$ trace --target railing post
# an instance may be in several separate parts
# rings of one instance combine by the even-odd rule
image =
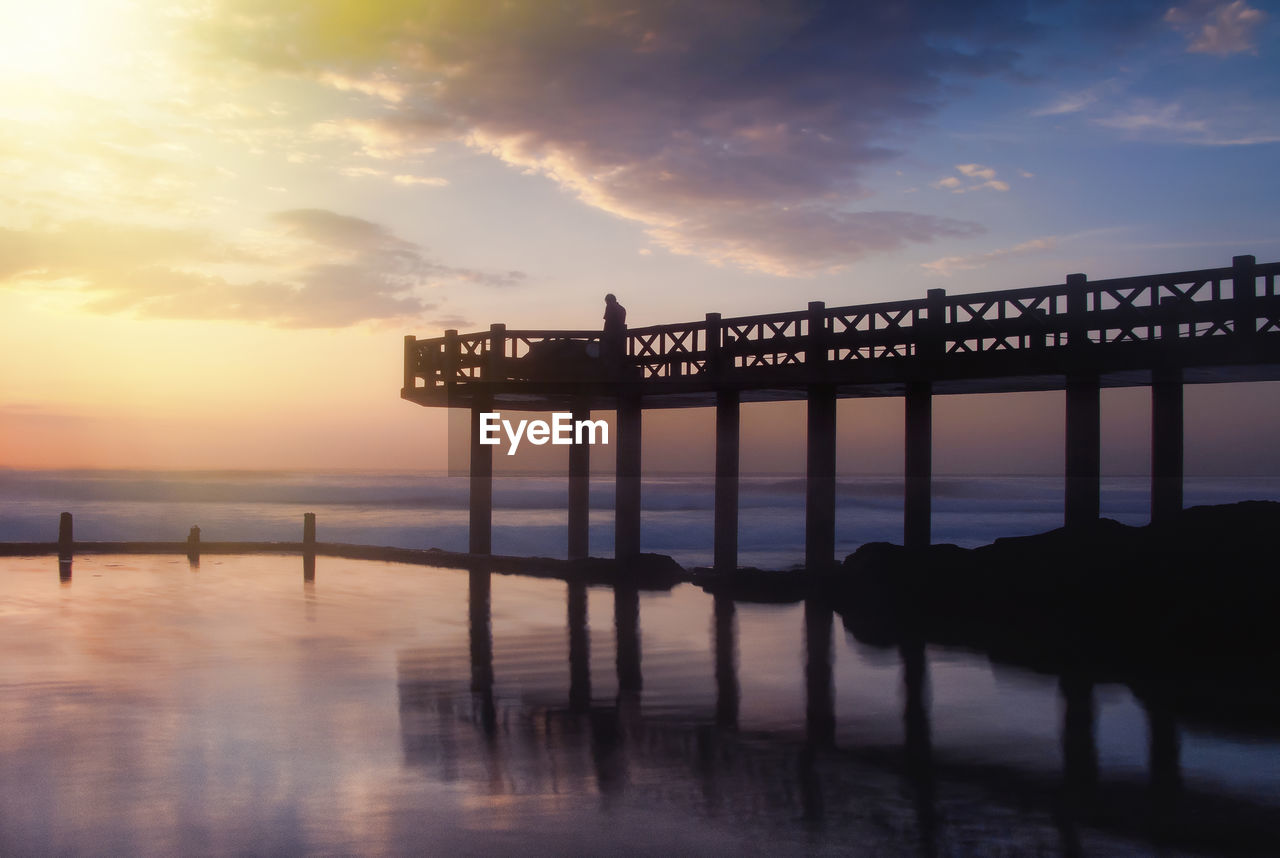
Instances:
[[[825,303],[820,301],[814,301],[808,303],[808,346],[806,352],[806,362],[814,369],[808,374],[812,383],[822,380],[825,376],[825,367],[827,363],[828,336],[826,320]]]
[[[418,361],[416,339],[415,335],[405,335],[404,342],[403,390],[413,390],[416,386],[416,375],[418,367]]]
[[[490,331],[489,350],[484,371],[485,381],[503,381],[506,377],[505,355],[506,349],[506,324],[491,324]]]
[[[443,381],[450,399],[456,386],[460,362],[460,347],[458,337],[458,331],[454,329],[449,329],[444,332],[445,343],[444,352]]]
[[[704,332],[705,338],[706,368],[707,374],[712,378],[720,378],[723,372],[722,335],[721,313],[707,313]]]
[[[945,316],[946,308],[945,303],[946,293],[944,289],[928,289],[926,297],[927,311],[927,321],[919,347],[923,356],[932,361],[940,360],[945,354],[945,329],[946,321]]]
[[[1232,267],[1232,288],[1235,320],[1234,329],[1238,337],[1252,337],[1256,332],[1256,288],[1255,257],[1251,255],[1233,256]]]
[[[1077,356],[1089,345],[1087,316],[1088,288],[1087,277],[1084,273],[1068,274],[1066,278],[1067,296],[1067,320],[1068,346]]]

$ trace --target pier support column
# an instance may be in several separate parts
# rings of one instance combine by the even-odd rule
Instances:
[[[590,445],[574,443],[569,448],[568,536],[568,558],[572,560],[586,558],[589,554]],[[590,419],[590,409],[579,404],[571,411],[574,425]]]
[[[1184,418],[1182,373],[1180,367],[1157,369],[1153,375],[1152,396],[1152,523],[1164,522],[1177,515],[1183,507],[1183,442]]]
[[[1099,378],[1096,373],[1074,373],[1068,375],[1066,382],[1066,443],[1065,458],[1066,484],[1064,521],[1067,528],[1075,528],[1095,522],[1100,514],[1100,391]]]
[[[717,391],[716,414],[716,465],[714,515],[714,568],[721,571],[737,569],[738,545],[740,435],[740,395],[737,390],[723,390]]]
[[[828,569],[834,564],[835,524],[836,414],[835,385],[817,384],[810,386],[808,393],[807,466],[806,493],[806,567],[811,571]]]
[[[931,383],[926,381],[908,383],[905,400],[905,482],[904,513],[904,545],[909,548],[926,547],[931,543],[931,466],[932,400]]]
[[[478,396],[471,409],[469,527],[469,551],[474,554],[486,555],[491,554],[493,446],[480,444],[480,414],[492,410],[492,404],[487,396]]]
[[[619,396],[617,406],[616,431],[615,556],[616,560],[634,560],[640,554],[641,468],[641,439],[642,425],[640,400],[638,394],[628,393]]]

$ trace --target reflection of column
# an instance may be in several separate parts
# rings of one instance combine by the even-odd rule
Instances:
[[[490,605],[491,573],[486,569],[472,569],[469,574],[469,614],[471,669],[471,688],[474,702],[478,705],[482,724],[486,734],[492,736],[496,729],[496,715],[493,694],[494,673]]]
[[[1064,774],[1069,792],[1083,796],[1092,790],[1097,780],[1097,754],[1095,738],[1095,710],[1092,681],[1078,673],[1069,671],[1060,677],[1060,688],[1064,704],[1063,736]]]
[[[1095,709],[1092,681],[1069,668],[1060,678],[1059,687],[1063,702],[1063,719],[1062,742],[1064,762],[1064,794],[1058,817],[1059,831],[1062,838],[1064,855],[1073,856],[1082,854],[1078,823],[1083,808],[1092,797],[1097,784],[1097,754],[1095,738]]]
[[[736,609],[733,601],[728,595],[718,594],[714,597],[714,625],[715,675],[717,688],[716,725],[726,729],[737,729],[739,706],[739,687],[737,677],[737,656],[735,619]]]
[[[314,553],[305,553],[303,556],[303,561],[304,583],[313,584],[315,579],[316,557]],[[193,568],[198,567],[198,559],[192,562]]]
[[[830,746],[834,740],[834,701],[832,685],[832,630],[833,616],[831,606],[812,597],[805,600],[804,614],[806,645],[806,682],[807,704],[806,714],[807,736],[810,746]]]
[[[588,612],[588,591],[584,582],[571,579],[568,584],[568,615],[570,678],[569,700],[571,710],[577,712],[588,711],[591,699]]]
[[[640,632],[639,627],[639,605],[638,588],[623,575],[615,584],[614,593],[616,652],[616,664],[619,691],[640,691],[642,686]]]
[[[1148,700],[1145,704],[1148,719],[1149,739],[1149,772],[1153,801],[1158,809],[1167,810],[1181,789],[1180,758],[1180,740],[1176,722],[1167,705],[1162,702]]]
[[[568,535],[568,559],[581,559],[589,555],[590,444],[571,444],[569,451]],[[574,424],[590,419],[590,410],[585,405],[576,404],[572,413]]]
[[[60,582],[69,583],[72,579],[72,561],[68,559],[59,559],[58,564]]]
[[[800,752],[797,759],[797,782],[803,820],[810,826],[815,828],[821,825],[825,816],[825,803],[821,780],[816,767],[817,753],[813,745],[806,745]]]
[[[900,649],[903,670],[905,751],[908,777],[914,791],[916,808],[922,851],[927,855],[936,854],[937,820],[932,759],[927,663],[924,642],[917,636],[902,642]]]

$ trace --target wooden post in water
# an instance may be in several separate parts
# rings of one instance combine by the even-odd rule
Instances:
[[[1181,511],[1183,503],[1183,445],[1184,423],[1183,384],[1182,370],[1173,354],[1178,338],[1178,299],[1169,297],[1162,300],[1159,308],[1162,316],[1160,345],[1166,355],[1164,364],[1153,370],[1152,393],[1152,522],[1158,523],[1167,521]]]
[[[316,549],[316,514],[308,512],[304,514],[303,539],[303,561],[304,583],[314,581],[315,575]]]
[[[590,445],[586,443],[573,443],[569,448],[568,536],[568,559],[573,560],[589,557],[590,450]],[[578,402],[572,410],[572,419],[575,427],[582,421],[590,420],[590,410],[586,402]]]
[[[628,390],[618,395],[616,418],[615,519],[615,559],[623,561],[635,560],[640,553],[642,409],[638,393]]]
[[[58,553],[60,561],[71,561],[73,554],[73,518],[71,512],[64,512],[60,513],[58,544]]]
[[[193,525],[190,530],[187,541],[187,553],[188,559],[194,562],[199,561],[200,551],[200,536],[201,532],[199,526]]]

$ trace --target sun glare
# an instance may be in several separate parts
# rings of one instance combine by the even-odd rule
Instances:
[[[45,83],[76,88],[102,82],[101,73],[114,65],[123,47],[120,43],[124,22],[133,10],[132,4],[109,0],[0,0],[0,77],[8,88],[30,83]]]

